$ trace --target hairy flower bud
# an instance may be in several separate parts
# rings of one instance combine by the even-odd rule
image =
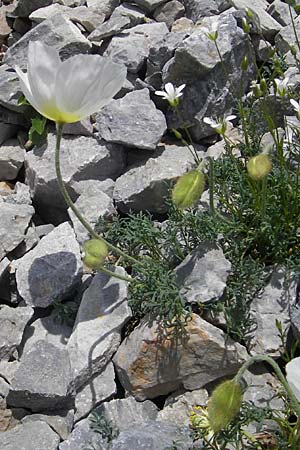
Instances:
[[[241,67],[242,71],[246,71],[248,69],[249,63],[248,57],[245,55],[243,58],[241,65]]]
[[[97,239],[93,239],[86,241],[83,245],[83,253],[84,251],[83,261],[86,266],[94,270],[99,270],[103,264],[108,254],[108,248],[105,242],[101,240]]]
[[[266,95],[268,93],[268,89],[267,84],[265,78],[262,78],[260,81],[260,88],[263,95]]]
[[[220,384],[213,392],[208,404],[208,408],[207,409],[209,422],[212,429],[215,433],[219,432],[223,429],[235,418],[238,413],[240,409],[242,398],[242,391],[241,387],[239,383],[232,380],[228,380]]]
[[[181,209],[193,206],[199,199],[204,189],[205,183],[205,178],[203,173],[196,170],[192,170],[179,178],[176,183],[172,191],[172,200],[174,205]]]
[[[247,164],[247,170],[250,177],[255,180],[260,180],[267,176],[270,172],[272,169],[272,163],[270,157],[266,154],[262,153],[258,155],[251,158],[250,159]]]
[[[243,29],[246,34],[249,34],[250,31],[250,27],[248,21],[247,22],[246,18],[242,18],[242,25]]]

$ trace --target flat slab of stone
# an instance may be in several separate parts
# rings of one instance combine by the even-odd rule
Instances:
[[[157,323],[150,324],[146,322],[142,323],[123,341],[114,358],[115,365],[120,381],[125,389],[129,392],[138,400],[150,399],[161,395],[165,395],[182,387],[188,390],[192,390],[201,388],[210,382],[227,375],[234,373],[248,357],[246,349],[226,336],[222,331],[205,321],[193,313],[191,318],[186,327],[187,339],[176,342],[171,339],[163,339],[159,333],[159,327]]]
[[[74,380],[77,390],[97,374],[101,373],[108,363],[120,344],[122,328],[132,315],[127,303],[127,282],[109,276],[103,273],[98,273],[94,278],[90,286],[84,293],[77,316],[73,332],[70,338],[67,346],[70,356],[72,369],[74,372]],[[117,270],[119,274],[125,275],[125,271],[120,267],[115,267],[110,270]]]
[[[74,232],[69,223],[65,222],[57,227],[43,238],[42,238],[34,249],[27,253],[17,262],[16,279],[18,292],[27,304],[44,308],[50,305],[55,301],[60,301],[73,292],[77,285],[80,281],[82,272],[82,265],[79,245],[76,240]]]
[[[14,376],[7,399],[7,403],[11,406],[27,408],[35,412],[67,408],[71,406],[73,402],[73,397],[72,376],[69,356],[68,352],[44,341],[38,341],[29,351],[22,356],[21,363]]]
[[[28,322],[33,315],[34,311],[30,306],[14,308],[5,305],[1,305],[0,310],[0,360],[8,360],[12,356],[14,352],[20,344],[22,340],[24,330]]]
[[[44,422],[40,421],[31,422],[16,426],[16,427],[6,432],[0,433],[0,448],[4,450],[56,450],[60,440],[59,436]]]
[[[19,142],[15,139],[16,140],[9,140],[2,144],[0,151],[0,180],[14,180],[17,176],[19,171],[23,165],[25,157],[25,151],[20,146]]]
[[[207,241],[203,243],[190,253],[175,270],[179,285],[182,286],[181,291],[188,303],[204,303],[216,301],[220,299],[226,287],[226,281],[231,269],[231,263],[225,257],[221,248],[215,244]]]

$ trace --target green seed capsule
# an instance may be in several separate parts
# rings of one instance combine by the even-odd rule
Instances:
[[[84,251],[83,261],[86,266],[94,270],[99,270],[103,264],[108,254],[108,248],[105,242],[99,239],[93,239],[86,241],[83,245],[83,253]]]

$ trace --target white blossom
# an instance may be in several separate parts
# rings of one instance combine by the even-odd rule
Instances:
[[[171,106],[177,106],[179,102],[179,97],[183,95],[181,91],[185,88],[186,84],[183,84],[177,88],[171,83],[170,82],[165,85],[164,91],[155,91],[155,95],[161,96],[168,101]]]

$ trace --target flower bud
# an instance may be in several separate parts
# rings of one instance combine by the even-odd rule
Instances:
[[[297,56],[297,48],[294,46],[296,45],[290,44],[290,50],[292,54],[294,57]]]
[[[265,78],[262,78],[260,81],[260,88],[263,95],[266,95],[268,92],[267,84]]]
[[[241,65],[241,67],[242,71],[246,71],[248,68],[249,62],[247,57],[246,54],[243,58]]]
[[[272,163],[269,156],[266,154],[262,153],[258,155],[251,158],[250,159],[247,164],[247,170],[250,177],[255,180],[260,180],[267,176],[270,172],[272,169]]]
[[[172,200],[174,205],[181,209],[193,206],[199,199],[204,189],[205,183],[205,178],[203,173],[196,170],[192,170],[179,178],[176,183],[172,191]]]
[[[94,270],[99,270],[103,264],[108,254],[108,248],[105,242],[99,239],[93,239],[86,241],[83,245],[83,253],[84,251],[83,261],[86,266]]]
[[[242,18],[242,25],[243,29],[246,34],[249,34],[250,31],[250,27],[248,21],[247,22],[246,18]]]
[[[241,387],[239,383],[232,380],[228,380],[219,385],[213,392],[208,404],[208,417],[212,430],[216,433],[227,427],[227,426],[236,416],[239,412],[242,400],[242,391]]]
[[[172,127],[172,131],[176,138],[180,140],[184,139],[183,138],[182,134],[177,130],[173,128]]]
[[[247,16],[250,20],[253,19],[253,11],[247,8],[246,7],[245,12]]]

